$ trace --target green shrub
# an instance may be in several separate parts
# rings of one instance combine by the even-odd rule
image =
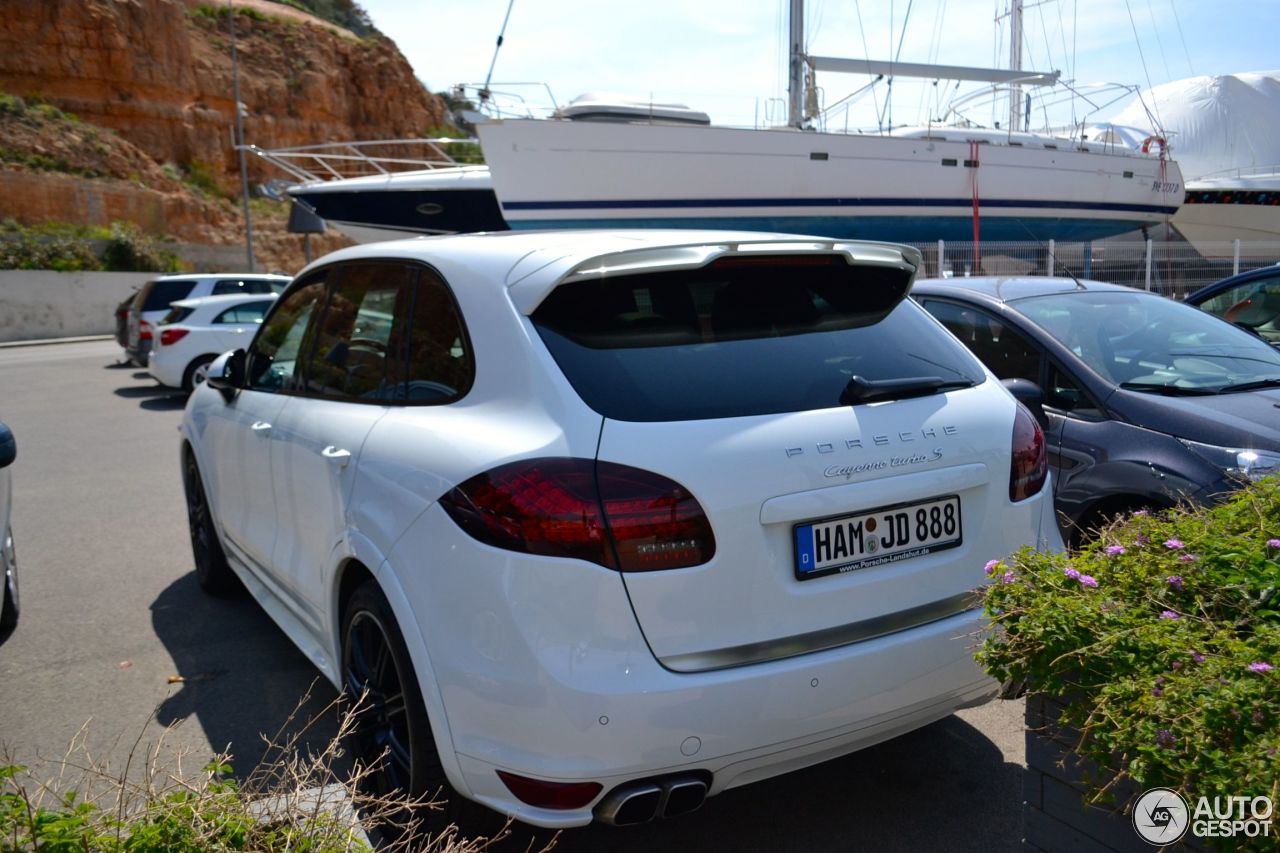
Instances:
[[[103,265],[87,238],[68,235],[46,236],[35,233],[23,232],[0,238],[0,269],[74,271],[91,271],[103,269]]]
[[[1114,769],[1113,777],[1098,779],[1089,793],[1096,797],[1117,777],[1130,777],[1142,787],[1170,787],[1195,796],[1268,796],[1279,800],[1280,705],[1280,478],[1256,483],[1215,508],[1182,508],[1162,514],[1139,512],[1115,522],[1077,554],[1048,555],[1025,550],[1004,561],[987,564],[993,579],[984,602],[993,628],[977,655],[989,674],[1003,681],[1025,681],[1031,690],[1062,697],[1067,703],[1063,722],[1084,732],[1079,751],[1102,767]]]
[[[118,222],[112,224],[109,241],[103,255],[104,268],[113,271],[177,272],[182,270],[181,262],[173,252],[161,248],[154,239],[144,234],[135,224]]]

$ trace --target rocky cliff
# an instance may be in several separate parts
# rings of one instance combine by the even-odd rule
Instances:
[[[30,103],[47,103],[75,116],[87,126],[115,131],[84,143],[93,148],[121,149],[109,159],[116,167],[70,169],[77,194],[95,180],[129,182],[135,189],[163,196],[153,200],[171,214],[138,223],[151,229],[164,228],[180,239],[230,243],[239,239],[239,213],[227,197],[239,192],[238,161],[232,142],[235,122],[229,13],[225,2],[181,0],[0,0],[0,90]],[[236,0],[235,29],[246,142],[266,148],[344,140],[415,137],[445,122],[444,103],[424,89],[392,41],[379,36],[361,38],[288,6],[259,0]],[[26,196],[0,195],[0,215],[30,222],[47,216],[23,207],[32,182],[48,181],[41,205],[64,213],[75,201],[50,202],[48,196],[62,197],[68,174],[59,174],[49,149],[78,147],[64,137],[14,143],[14,136],[29,137],[12,127],[0,127],[0,158],[7,173],[22,172]],[[250,177],[254,182],[283,177],[267,164],[250,157]],[[12,115],[0,109],[0,122],[11,123]],[[137,163],[136,151],[150,163]]]

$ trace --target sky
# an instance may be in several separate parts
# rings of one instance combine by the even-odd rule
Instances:
[[[502,93],[507,115],[525,109],[541,116],[553,100],[561,106],[584,92],[606,92],[686,105],[707,112],[716,124],[756,126],[785,123],[787,3],[782,0],[647,0],[624,3],[606,0],[514,0],[492,76],[492,90]],[[1280,69],[1280,0],[1026,0],[1023,69],[1061,71],[1064,78],[1083,84],[1117,82],[1142,88],[1185,77]],[[1008,17],[997,20],[1009,0],[812,0],[806,10],[806,50],[814,55],[988,67],[1009,67]],[[510,0],[359,0],[378,28],[395,41],[422,81],[433,91],[485,81]],[[955,96],[972,90],[974,83],[956,92],[955,83],[897,79],[890,88],[881,81],[826,120],[829,130],[921,123],[943,114]],[[1052,108],[1038,108],[1031,128],[1107,119],[1134,97],[1118,90],[1090,100],[1068,97]],[[871,82],[869,76],[818,72],[823,105],[831,105]],[[985,125],[1007,118],[1008,104],[970,104],[968,117]]]

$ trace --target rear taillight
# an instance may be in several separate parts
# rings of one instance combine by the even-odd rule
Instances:
[[[169,346],[179,341],[189,333],[189,329],[177,327],[175,328],[166,328],[161,330],[160,339],[161,346]]]
[[[521,801],[531,806],[553,810],[571,810],[585,807],[603,790],[603,786],[596,782],[578,782],[574,783],[550,782],[530,778],[497,769],[497,774],[506,787]]]
[[[1045,483],[1048,470],[1046,448],[1043,433],[1035,418],[1022,404],[1017,403],[1012,438],[1012,450],[1009,489],[1010,500],[1014,502],[1021,501],[1038,493]]]
[[[152,339],[152,325],[147,321],[142,321],[139,326],[139,340],[148,340],[148,341]]]
[[[714,555],[715,545],[710,523],[697,500],[682,486],[661,475],[620,464],[572,458],[541,458],[508,464],[468,479],[441,498],[442,507],[463,530],[480,541],[496,547],[533,554],[579,558],[609,568],[629,572],[688,567],[704,563]]]

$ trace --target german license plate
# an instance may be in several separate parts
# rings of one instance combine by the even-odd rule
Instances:
[[[960,545],[962,537],[959,497],[952,495],[920,502],[884,507],[862,513],[796,525],[794,529],[796,577],[801,580],[860,569],[909,559]]]

